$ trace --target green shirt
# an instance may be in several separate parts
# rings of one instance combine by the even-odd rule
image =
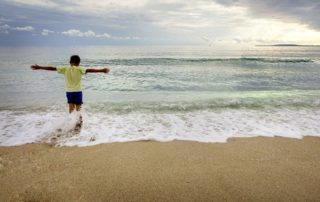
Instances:
[[[78,66],[71,66],[69,67],[57,67],[57,72],[63,74],[64,74],[65,80],[65,88],[66,92],[77,92],[81,91],[81,78],[86,72],[86,68],[85,68]]]

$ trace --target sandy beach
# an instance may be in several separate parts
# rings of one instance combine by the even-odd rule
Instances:
[[[30,144],[21,146],[0,148],[0,201],[320,201],[320,138],[314,137],[307,137],[301,140],[297,139],[277,138],[258,138],[229,139],[228,143],[220,144],[208,144],[193,142],[178,141],[162,143],[153,141],[105,144],[88,147],[55,147],[44,144]]]

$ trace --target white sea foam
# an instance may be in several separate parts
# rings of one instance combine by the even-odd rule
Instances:
[[[184,140],[215,143],[213,142],[226,142],[230,137],[280,136],[294,138],[301,138],[307,135],[320,136],[320,109],[302,109],[278,109],[261,111],[244,109],[229,109],[217,111],[202,111],[166,113],[159,113],[135,112],[121,114],[102,112],[97,113],[89,112],[82,112],[84,122],[80,133],[73,132],[74,127],[79,118],[79,114],[76,113],[69,115],[65,112],[57,111],[28,112],[6,111],[0,111],[0,146],[6,146],[20,145],[28,143],[51,142],[61,146],[88,146],[102,143],[121,142],[145,140],[167,141],[178,140]]]

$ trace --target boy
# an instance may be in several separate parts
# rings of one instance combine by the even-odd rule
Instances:
[[[76,108],[76,111],[80,111],[82,103],[81,79],[82,75],[86,74],[87,73],[99,73],[97,72],[107,73],[110,71],[108,68],[96,69],[87,69],[79,66],[80,64],[80,57],[77,55],[73,55],[70,59],[70,67],[57,67],[45,66],[33,65],[30,67],[34,70],[43,70],[56,71],[59,73],[64,74],[65,79],[66,93],[67,98],[69,106],[69,113],[72,113]]]

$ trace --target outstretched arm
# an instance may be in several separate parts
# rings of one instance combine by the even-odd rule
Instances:
[[[49,66],[45,66],[33,65],[32,64],[31,69],[36,70],[46,70],[53,71],[57,71],[57,68],[55,67]]]
[[[98,69],[94,69],[88,68],[90,69],[86,69],[86,73],[99,73],[99,72],[103,73],[107,73],[111,70],[107,68]]]

